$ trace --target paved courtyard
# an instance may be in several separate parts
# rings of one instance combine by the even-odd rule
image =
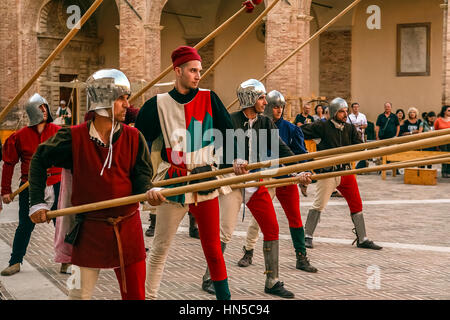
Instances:
[[[357,176],[363,201],[368,236],[384,248],[380,251],[360,249],[350,243],[354,241],[353,227],[345,201],[341,198],[332,198],[316,230],[315,239],[315,248],[308,251],[311,263],[319,269],[319,273],[311,274],[295,269],[295,258],[286,219],[279,203],[274,202],[280,224],[280,277],[287,288],[296,294],[296,299],[326,300],[382,300],[431,300],[450,299],[450,179],[439,178],[436,186],[407,185],[403,183],[403,176],[388,176],[384,182],[378,174]],[[59,273],[59,265],[53,262],[53,243],[54,229],[52,224],[40,224],[35,227],[21,273],[9,277],[0,277],[0,299],[65,299],[68,291],[66,283],[69,275]],[[206,266],[199,241],[188,236],[188,220],[186,216],[181,225],[170,251],[159,293],[159,300],[213,300],[214,296],[201,291],[201,278]],[[238,268],[237,261],[241,258],[248,218],[243,223],[240,215],[235,234],[225,253],[232,299],[251,300],[277,299],[264,293],[264,264],[262,252],[262,237],[258,240],[253,263],[249,268]],[[4,268],[7,264],[11,250],[12,241],[17,223],[17,199],[13,204],[5,205],[0,215],[0,268]],[[98,300],[121,299],[113,270],[103,270],[92,298]],[[308,187],[308,197],[301,197],[301,211],[304,224],[314,195],[315,185]],[[147,229],[148,212],[142,212],[143,232]],[[151,248],[153,238],[145,237],[146,246]]]

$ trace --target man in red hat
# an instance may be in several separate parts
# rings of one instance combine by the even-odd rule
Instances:
[[[172,61],[176,77],[175,88],[167,93],[159,94],[147,101],[140,110],[135,125],[143,134],[153,153],[158,153],[161,157],[154,167],[156,174],[153,180],[163,180],[203,172],[216,170],[217,156],[225,155],[226,142],[219,146],[212,134],[220,132],[222,137],[226,138],[226,130],[234,128],[229,115],[220,99],[213,91],[198,88],[202,66],[202,60],[196,49],[188,46],[181,46],[172,52]],[[167,198],[168,202],[158,206],[156,211],[158,216],[148,265],[147,288],[151,300],[156,298],[169,248],[181,221],[188,211],[193,214],[197,222],[202,246],[211,274],[211,278],[218,300],[230,299],[227,274],[220,241],[219,212],[218,195],[228,193],[232,190],[228,187],[185,194]],[[186,183],[166,186],[173,187],[187,184]],[[215,176],[207,180],[216,180]]]

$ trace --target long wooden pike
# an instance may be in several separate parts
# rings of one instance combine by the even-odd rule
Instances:
[[[288,157],[249,164],[246,169],[251,170],[271,167],[278,164],[285,164],[307,160],[311,159],[315,159],[337,155],[352,152],[380,147],[387,146],[420,140],[422,139],[450,134],[450,129],[442,129],[444,130],[429,131],[429,132],[375,141],[359,144],[330,149],[304,154],[296,155]],[[156,187],[161,187],[174,184],[221,175],[233,173],[233,168],[227,168],[219,170],[181,177],[155,182],[152,184]]]
[[[222,24],[213,31],[197,44],[193,47],[198,50],[204,46],[208,42],[215,37],[221,32],[238,16],[245,11],[245,7],[243,6],[232,16],[228,19]],[[130,97],[129,102],[131,103],[134,101],[147,91],[156,84],[174,68],[171,64],[154,79],[146,85],[134,95]]]
[[[233,48],[253,30],[258,24],[272,9],[280,0],[274,0],[270,5],[266,7],[264,11],[249,25],[246,29],[216,60],[202,75],[200,80],[204,79],[229,53]]]
[[[352,3],[342,11],[325,25],[306,41],[301,44],[300,46],[295,49],[285,58],[276,66],[270,70],[259,79],[259,81],[263,81],[265,79],[270,75],[277,70],[286,62],[312,41],[316,39],[319,35],[325,31],[333,24],[344,15],[359,3],[362,0],[356,0]],[[235,99],[231,104],[226,107],[229,109],[239,100]]]
[[[318,159],[346,153],[392,145],[415,141],[427,138],[440,136],[450,134],[450,129],[442,129],[444,130],[431,131],[424,133],[399,137],[353,145],[320,151],[272,160],[249,164],[246,169],[251,170],[270,167],[276,164],[283,164],[312,159]],[[222,175],[233,173],[233,168],[227,168],[219,170],[196,174],[159,181],[153,183],[154,187],[160,187],[175,184]],[[13,192],[14,197],[28,187],[29,183],[27,182],[17,190]]]
[[[374,172],[388,170],[421,166],[450,162],[450,156],[448,154],[444,155],[434,156],[417,159],[370,167],[365,168],[348,170],[325,173],[311,175],[311,180],[319,180],[341,176]],[[233,189],[239,189],[243,188],[265,186],[269,188],[285,186],[298,183],[298,178],[292,177],[287,178],[277,179],[246,183],[238,184],[229,186]]]
[[[17,190],[11,193],[10,196],[11,201],[20,193],[27,188],[28,188],[29,184],[29,181],[26,182],[20,186]]]
[[[53,51],[50,55],[44,62],[25,85],[13,99],[0,113],[0,123],[8,113],[13,106],[17,104],[20,99],[26,92],[41,74],[54,59],[66,46],[71,40],[78,32],[85,23],[97,9],[104,0],[96,0],[81,18],[77,25],[73,28],[70,31],[65,37]]]
[[[331,166],[386,155],[412,150],[448,144],[450,141],[450,135],[428,138],[417,141],[370,150],[356,152],[329,158],[272,169],[247,174],[239,176],[230,177],[218,180],[203,182],[190,185],[173,188],[166,188],[161,191],[161,194],[166,197],[187,193],[217,188],[227,185],[231,185],[245,182],[255,180],[285,175],[287,174]],[[147,200],[147,195],[145,193],[136,195],[97,202],[48,212],[46,217],[51,218],[59,216],[88,212],[135,203]]]

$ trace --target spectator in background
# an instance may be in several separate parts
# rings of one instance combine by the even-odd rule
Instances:
[[[427,112],[423,112],[421,115],[422,119],[422,122],[425,122],[427,118],[427,114],[429,114]]]
[[[380,114],[377,119],[375,128],[376,140],[392,138],[398,136],[400,128],[398,117],[392,113],[392,105],[389,101],[384,104],[384,109],[385,109],[384,113]]]
[[[437,119],[434,123],[434,129],[437,130],[446,129],[450,128],[450,105],[443,105],[442,108],[438,118]],[[450,176],[450,165],[448,164],[443,163],[441,172],[443,178],[449,178]],[[448,145],[439,146],[439,150],[442,151],[449,152],[450,150],[450,144],[446,144]]]
[[[434,123],[436,119],[436,115],[435,112],[431,111],[431,112],[426,113],[424,120],[420,125],[421,127],[420,132],[425,132],[434,131]],[[437,151],[437,147],[431,147],[423,149],[425,151]],[[432,168],[432,165],[427,165],[427,168],[430,169]],[[421,166],[422,169],[425,166]],[[422,115],[424,114],[423,112]]]
[[[416,108],[412,107],[408,109],[408,117],[401,126],[400,129],[400,136],[415,134],[420,132],[424,129],[422,127],[421,129],[422,120],[418,119],[418,116],[419,112]]]
[[[56,112],[56,117],[62,119],[62,121],[59,121],[58,124],[63,125],[71,125],[72,123],[72,116],[71,111],[69,107],[67,107],[65,99],[60,101],[60,105],[58,108]]]
[[[358,102],[354,102],[351,106],[352,111],[353,112],[348,115],[347,119],[347,123],[352,124],[356,129],[361,136],[362,141],[366,143],[365,134],[365,129],[366,129],[368,125],[366,116],[362,113],[359,112],[359,108],[360,106]],[[356,168],[357,169],[367,167],[367,160],[362,160],[357,163]]]
[[[403,124],[405,120],[405,114],[404,110],[400,108],[401,109],[397,109],[396,113],[395,113],[398,119],[400,126],[403,125]]]
[[[346,122],[355,126],[357,130],[361,135],[363,142],[365,142],[365,138],[364,134],[368,124],[366,116],[362,113],[359,112],[359,107],[360,107],[359,103],[355,102],[351,104],[352,113],[349,114]]]
[[[431,111],[430,113],[429,111],[421,124],[422,130],[421,132],[426,132],[435,130],[434,129],[434,123],[436,119],[436,115],[435,112]]]
[[[315,115],[313,115],[314,122],[315,121],[326,121],[326,118],[324,114],[324,109],[322,105],[318,104],[315,108]]]
[[[298,114],[295,119],[294,122],[295,125],[300,126],[314,122],[314,118],[310,115],[311,109],[311,105],[308,103],[307,103],[303,106],[302,113]]]

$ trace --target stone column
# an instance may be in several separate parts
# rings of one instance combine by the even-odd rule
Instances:
[[[302,43],[309,38],[309,25],[311,18],[309,14],[309,5],[304,5],[309,1],[301,0],[290,0],[290,6],[283,1],[276,5],[269,14],[266,21],[266,36],[265,43],[266,49],[265,66],[266,72],[276,66],[286,57]],[[286,116],[291,117],[300,112],[300,102],[298,98],[309,95],[309,72],[309,47],[304,48],[284,64],[266,80],[266,90],[279,90],[286,98],[290,98],[291,108],[291,115]]]
[[[144,22],[146,7],[145,0],[135,0],[133,1],[129,1],[141,18],[124,2],[119,2],[120,25],[119,46],[120,55],[119,56],[120,69],[125,73],[131,82],[136,82],[142,79],[148,79],[148,75],[146,73],[146,63],[145,59],[146,49],[146,40],[144,26]]]
[[[442,105],[446,105],[450,104],[450,65],[448,62],[448,57],[450,48],[449,44],[450,38],[449,34],[450,32],[450,28],[449,30],[450,25],[449,21],[450,17],[448,14],[448,1],[444,0],[444,3],[440,5],[443,10],[443,67],[442,84],[443,82],[442,89]]]
[[[160,74],[162,68],[167,66],[161,66],[161,32],[164,27],[157,24],[152,23],[148,23],[144,25],[145,39],[145,78],[144,78],[147,82],[151,81]],[[158,88],[154,87],[145,92],[145,96],[146,100],[150,98],[158,92]]]
[[[19,90],[19,77],[20,73],[19,58],[19,42],[18,25],[17,2],[12,0],[0,1],[0,14],[2,18],[0,21],[0,108],[2,109],[12,100]],[[2,122],[1,129],[13,128],[17,122],[17,114],[20,108],[14,107]]]

